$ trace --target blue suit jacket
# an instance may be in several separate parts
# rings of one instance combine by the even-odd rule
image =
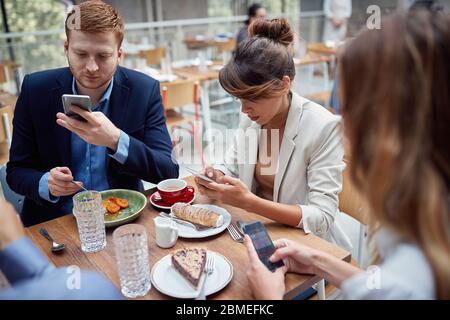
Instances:
[[[13,123],[13,135],[9,161],[7,165],[7,181],[11,189],[25,196],[21,217],[25,227],[70,213],[60,211],[63,201],[71,201],[71,197],[63,197],[55,204],[42,199],[38,193],[39,181],[43,174],[55,167],[66,166],[72,169],[71,157],[71,132],[56,123],[56,114],[63,111],[61,95],[72,94],[72,74],[69,68],[63,68],[34,73],[26,76],[23,82],[21,92],[16,105]],[[141,73],[124,68],[118,67],[114,77],[114,84],[110,100],[110,120],[120,129],[129,135],[130,139],[128,157],[124,165],[107,156],[107,178],[111,188],[123,188],[143,191],[141,179],[155,183],[165,179],[178,177],[178,166],[171,158],[172,144],[166,127],[159,86],[159,82]]]

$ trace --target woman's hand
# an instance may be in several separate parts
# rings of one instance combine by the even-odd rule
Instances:
[[[314,263],[316,258],[320,253],[319,251],[292,241],[285,239],[280,239],[273,242],[277,249],[270,259],[271,262],[276,262],[282,259],[284,263],[288,272],[298,273],[303,274],[316,274]]]
[[[220,171],[208,166],[208,167],[205,168],[203,174],[208,177],[215,181],[217,181],[218,178],[224,176],[223,172]]]
[[[204,175],[210,178],[215,181],[220,177],[225,175],[221,172],[222,171],[217,170],[212,167],[206,167],[203,171],[203,175]],[[198,189],[201,194],[206,194],[206,189],[210,188],[207,186],[211,183],[207,181],[198,177],[195,177],[194,180],[196,182]],[[217,198],[213,198],[211,199],[215,199]]]
[[[249,260],[249,267],[247,271],[247,277],[250,287],[255,299],[266,300],[279,300],[283,298],[285,291],[285,284],[284,282],[285,278],[286,266],[279,268],[274,272],[271,272],[260,260],[250,238],[245,234],[245,244],[247,249]]]
[[[238,179],[223,175],[218,177],[215,182],[208,182],[198,178],[195,178],[200,193],[207,196],[208,198],[218,200],[224,203],[232,206],[239,207],[245,209],[249,208],[252,201],[256,196],[250,192],[245,184]]]
[[[273,242],[277,248],[274,254],[269,258],[272,263],[282,259],[288,272],[304,274],[313,274],[318,275],[328,281],[333,285],[340,288],[343,281],[359,273],[364,272],[363,270],[337,258],[327,253],[294,242],[290,240],[282,239]]]

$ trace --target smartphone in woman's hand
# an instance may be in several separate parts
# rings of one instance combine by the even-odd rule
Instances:
[[[216,182],[202,173],[188,167],[184,168],[190,173],[199,178],[208,182]]]

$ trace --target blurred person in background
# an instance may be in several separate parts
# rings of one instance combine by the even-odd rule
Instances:
[[[325,0],[324,3],[325,20],[323,38],[323,42],[331,41],[337,43],[345,39],[347,32],[348,20],[352,13],[352,4],[351,0]]]
[[[260,4],[256,3],[253,3],[248,9],[248,19],[245,21],[245,25],[238,31],[237,38],[237,45],[248,38],[248,28],[250,24],[254,21],[258,19],[265,19],[267,15],[266,9]]]

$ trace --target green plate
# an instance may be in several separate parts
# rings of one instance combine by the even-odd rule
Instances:
[[[126,199],[129,203],[129,207],[121,210],[118,214],[111,215],[105,213],[105,227],[113,227],[121,225],[132,221],[138,217],[145,207],[147,203],[147,198],[141,193],[136,191],[124,189],[113,189],[100,192],[103,200],[105,200],[109,197],[114,197]]]

